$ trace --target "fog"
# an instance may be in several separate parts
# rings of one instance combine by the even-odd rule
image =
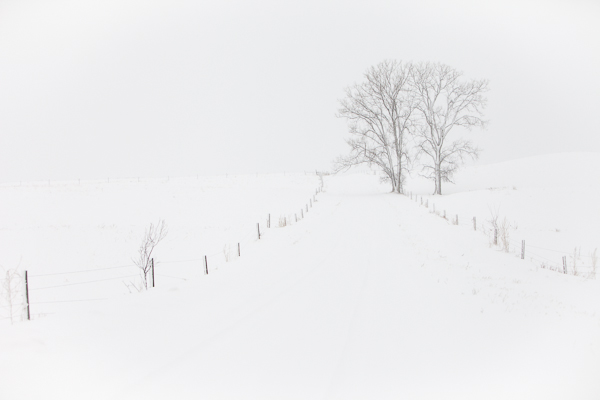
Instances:
[[[600,5],[591,1],[363,1],[310,1],[298,2],[260,1],[162,1],[108,0],[46,1],[0,0],[0,182],[31,180],[152,176],[330,170],[332,159],[346,151],[347,123],[335,115],[345,87],[360,81],[365,69],[385,59],[443,62],[463,72],[466,78],[491,80],[486,116],[490,121],[488,129],[468,134],[484,150],[478,163],[488,163],[530,155],[569,151],[597,151],[600,139],[595,117],[600,106],[600,24]]]

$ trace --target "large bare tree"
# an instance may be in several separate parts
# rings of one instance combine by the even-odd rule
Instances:
[[[346,95],[340,102],[341,107],[338,112],[337,116],[348,120],[351,137],[346,141],[351,148],[350,155],[339,157],[335,162],[336,172],[363,163],[377,166],[384,174],[385,179],[391,183],[393,191],[402,193],[405,176],[410,160],[407,143],[407,133],[412,129],[415,104],[409,82],[412,75],[412,65],[392,60],[388,60],[368,69],[364,76],[364,81],[346,89]]]
[[[450,139],[450,133],[461,128],[468,130],[479,127],[484,127],[486,123],[483,119],[483,111],[486,105],[485,93],[488,89],[488,80],[466,80],[462,78],[462,73],[446,65],[438,63],[423,63],[415,66],[412,70],[413,75],[410,82],[415,94],[417,114],[420,122],[415,132],[419,155],[426,160],[422,165],[422,175],[435,181],[435,189],[434,194],[442,194],[442,182],[451,182],[454,173],[467,157],[477,158],[479,150],[469,141],[462,138]]]

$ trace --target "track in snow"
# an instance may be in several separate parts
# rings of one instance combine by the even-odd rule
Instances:
[[[287,268],[287,275],[275,285],[261,288],[260,303],[223,332],[199,343],[178,362],[158,371],[143,385],[150,393],[175,393],[182,398],[196,393],[225,398],[371,399],[400,398],[559,398],[579,391],[583,397],[599,387],[592,379],[600,364],[584,354],[587,344],[573,347],[573,332],[565,327],[559,315],[545,316],[549,304],[530,293],[515,291],[520,275],[513,276],[513,258],[486,248],[484,239],[472,237],[426,214],[406,198],[384,193],[368,179],[357,189],[356,177],[343,177],[330,180],[328,192],[322,196],[308,228],[301,227],[270,246],[279,247],[259,262],[267,263],[264,272]],[[565,365],[571,366],[561,372],[561,379],[556,379],[557,372]],[[466,240],[455,240],[461,234],[467,235]],[[586,315],[584,323],[593,321]]]

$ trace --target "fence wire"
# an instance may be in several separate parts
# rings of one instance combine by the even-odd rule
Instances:
[[[246,246],[256,243],[259,240],[256,228],[250,228],[246,229],[240,228],[237,232],[248,231],[238,241],[225,244],[223,250],[217,251],[204,255],[200,258],[160,261],[157,260],[156,266],[172,264],[180,264],[209,261],[209,272],[213,272],[229,262],[225,249],[233,243]],[[103,282],[128,279],[141,276],[139,270],[138,273],[129,275],[91,280],[82,282],[72,282],[38,287],[32,286],[27,288],[29,292],[36,292],[51,289],[98,283]],[[91,272],[114,270],[135,267],[137,267],[136,263],[109,267],[93,268],[82,270],[61,271],[57,272],[36,274],[28,274],[28,285],[31,285],[31,277],[35,279],[40,278],[74,274],[93,273]],[[73,303],[104,301],[109,298],[87,298],[85,299],[51,300],[35,301],[31,301],[27,304],[30,306],[50,304]],[[302,217],[298,214],[292,213],[285,214],[287,221],[285,226],[293,225],[300,222],[307,215],[305,211],[301,211]],[[154,273],[156,277],[186,281],[190,278],[159,273]],[[316,199],[316,195],[322,191],[322,185],[304,206],[300,210],[314,206]],[[269,229],[264,222],[259,222],[261,240],[266,235]],[[238,258],[238,249],[235,247],[229,249],[232,258]],[[54,314],[56,312],[43,312],[39,313],[31,313],[30,316],[42,316]],[[297,216],[292,224],[291,214]],[[222,259],[214,260],[218,255],[222,256]],[[12,318],[9,316],[0,320]],[[276,227],[283,227],[276,223]]]
[[[563,271],[563,259],[557,260],[551,259],[536,252],[531,252],[531,248],[560,254],[569,257],[571,262],[566,265],[568,274],[582,275],[582,270],[590,271],[585,273],[591,276],[595,276],[595,272],[596,266],[594,265],[596,258],[594,255],[581,255],[577,247],[574,251],[567,251],[552,249],[534,244],[532,245],[525,241],[525,258],[540,263],[542,267],[549,266],[554,266],[556,271]],[[420,206],[431,210],[430,212],[446,220],[449,224],[457,226],[469,227],[473,228],[473,217],[464,219],[459,218],[459,215],[450,213],[443,209],[435,209],[435,203],[429,204],[429,199],[409,192],[406,196]],[[518,242],[513,239],[509,239],[508,243],[509,247],[515,248],[517,252],[521,251],[522,246],[522,242]],[[587,260],[591,265],[586,262],[582,261],[582,265],[577,264],[578,260]],[[489,230],[485,235],[493,233],[493,230]],[[499,235],[497,245],[500,246],[500,237]]]

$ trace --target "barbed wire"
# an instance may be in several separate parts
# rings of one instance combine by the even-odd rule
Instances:
[[[31,305],[45,304],[60,303],[80,302],[93,301],[104,301],[109,299],[107,298],[101,298],[97,299],[82,299],[64,300],[50,301],[34,302],[28,303]]]
[[[562,261],[553,260],[537,253],[531,251],[530,248],[534,248],[539,250],[543,250],[570,256],[573,257],[574,252],[568,252],[560,250],[550,249],[542,246],[532,245],[526,241],[525,244],[525,257],[543,264],[554,265],[558,269],[562,268]],[[438,210],[429,212],[436,214],[441,218],[446,220],[448,224],[458,226],[468,227],[473,227],[473,219],[477,217],[475,216],[469,219],[459,219],[457,224],[456,222],[457,214],[447,213],[446,217],[443,217],[439,209]],[[577,265],[572,264],[567,266],[571,269],[576,268],[577,270],[582,269],[590,269],[594,270],[596,267],[592,265]],[[522,242],[518,242],[513,239],[508,239],[508,245],[520,250],[523,244]],[[575,250],[577,260],[586,259],[594,260],[594,255],[581,255],[579,251]],[[429,210],[429,205],[427,201],[423,203],[419,203],[419,195],[414,195],[414,200],[418,207],[425,207]],[[412,195],[408,193],[407,197],[412,200],[410,196]],[[483,221],[488,223],[490,222],[485,220]],[[488,229],[489,233],[493,231]]]
[[[204,259],[202,258],[200,259],[194,259],[180,260],[162,261],[157,261],[157,265],[166,264],[183,263],[188,262],[192,262],[203,261]]]
[[[544,260],[548,262],[559,264],[561,264],[560,263],[556,261],[540,255],[530,251],[527,251],[526,253],[526,257],[527,256],[533,255],[539,258],[538,261],[545,262],[543,261]],[[543,259],[543,260],[541,260],[539,259]]]
[[[155,275],[161,277],[165,277],[169,278],[182,280],[186,281],[189,279],[185,278],[172,276],[161,274],[157,274]]]
[[[165,264],[199,262],[204,261],[210,257],[213,258],[220,255],[224,258],[210,262],[208,270],[214,271],[222,267],[230,261],[230,257],[237,258],[237,252],[235,248],[229,248],[230,244],[225,244],[223,250],[204,255],[204,257],[191,259],[177,260],[157,261],[158,265]],[[117,280],[122,280],[140,276],[140,273],[130,275],[85,281],[59,284],[40,287],[30,287],[30,291],[36,291],[80,285],[96,283]],[[66,271],[28,275],[32,278],[37,278],[63,275],[95,272],[126,268],[137,267],[135,263],[110,267],[94,268],[90,269]],[[240,235],[244,231],[248,232],[236,242],[231,242],[239,245],[256,243],[259,239],[251,227],[245,228],[239,227],[236,233]],[[60,300],[38,301],[29,304],[33,305],[71,303],[86,302],[105,301],[109,298],[93,298],[91,299],[76,299]],[[300,218],[294,213],[283,214],[287,220],[286,224],[282,226],[275,225],[275,227],[281,227],[290,226],[301,221],[306,215]],[[321,192],[318,187],[308,203],[299,209],[304,211],[304,207],[314,207],[314,202],[316,202],[316,196]],[[182,277],[157,273],[156,276],[166,278],[186,281],[189,279]],[[271,226],[267,228],[263,225],[260,233],[260,237],[267,236]],[[30,315],[34,316],[47,315],[56,313],[39,313]],[[296,219],[293,224],[291,215],[296,215]],[[9,319],[12,317],[2,318]]]
[[[28,275],[31,277],[36,277],[34,278],[41,277],[59,275],[69,274],[82,273],[92,272],[106,270],[117,269],[129,267],[136,267],[136,265],[134,264],[130,264],[126,265],[111,267],[100,268],[84,270],[73,271],[59,272],[54,273],[36,274]]]
[[[31,288],[30,290],[32,291],[48,289],[60,287],[71,286],[85,284],[94,283],[112,280],[123,279],[140,276],[138,275],[140,274],[134,274],[136,275],[131,275],[119,277],[109,278],[90,281],[73,283],[49,286],[38,288]]]

